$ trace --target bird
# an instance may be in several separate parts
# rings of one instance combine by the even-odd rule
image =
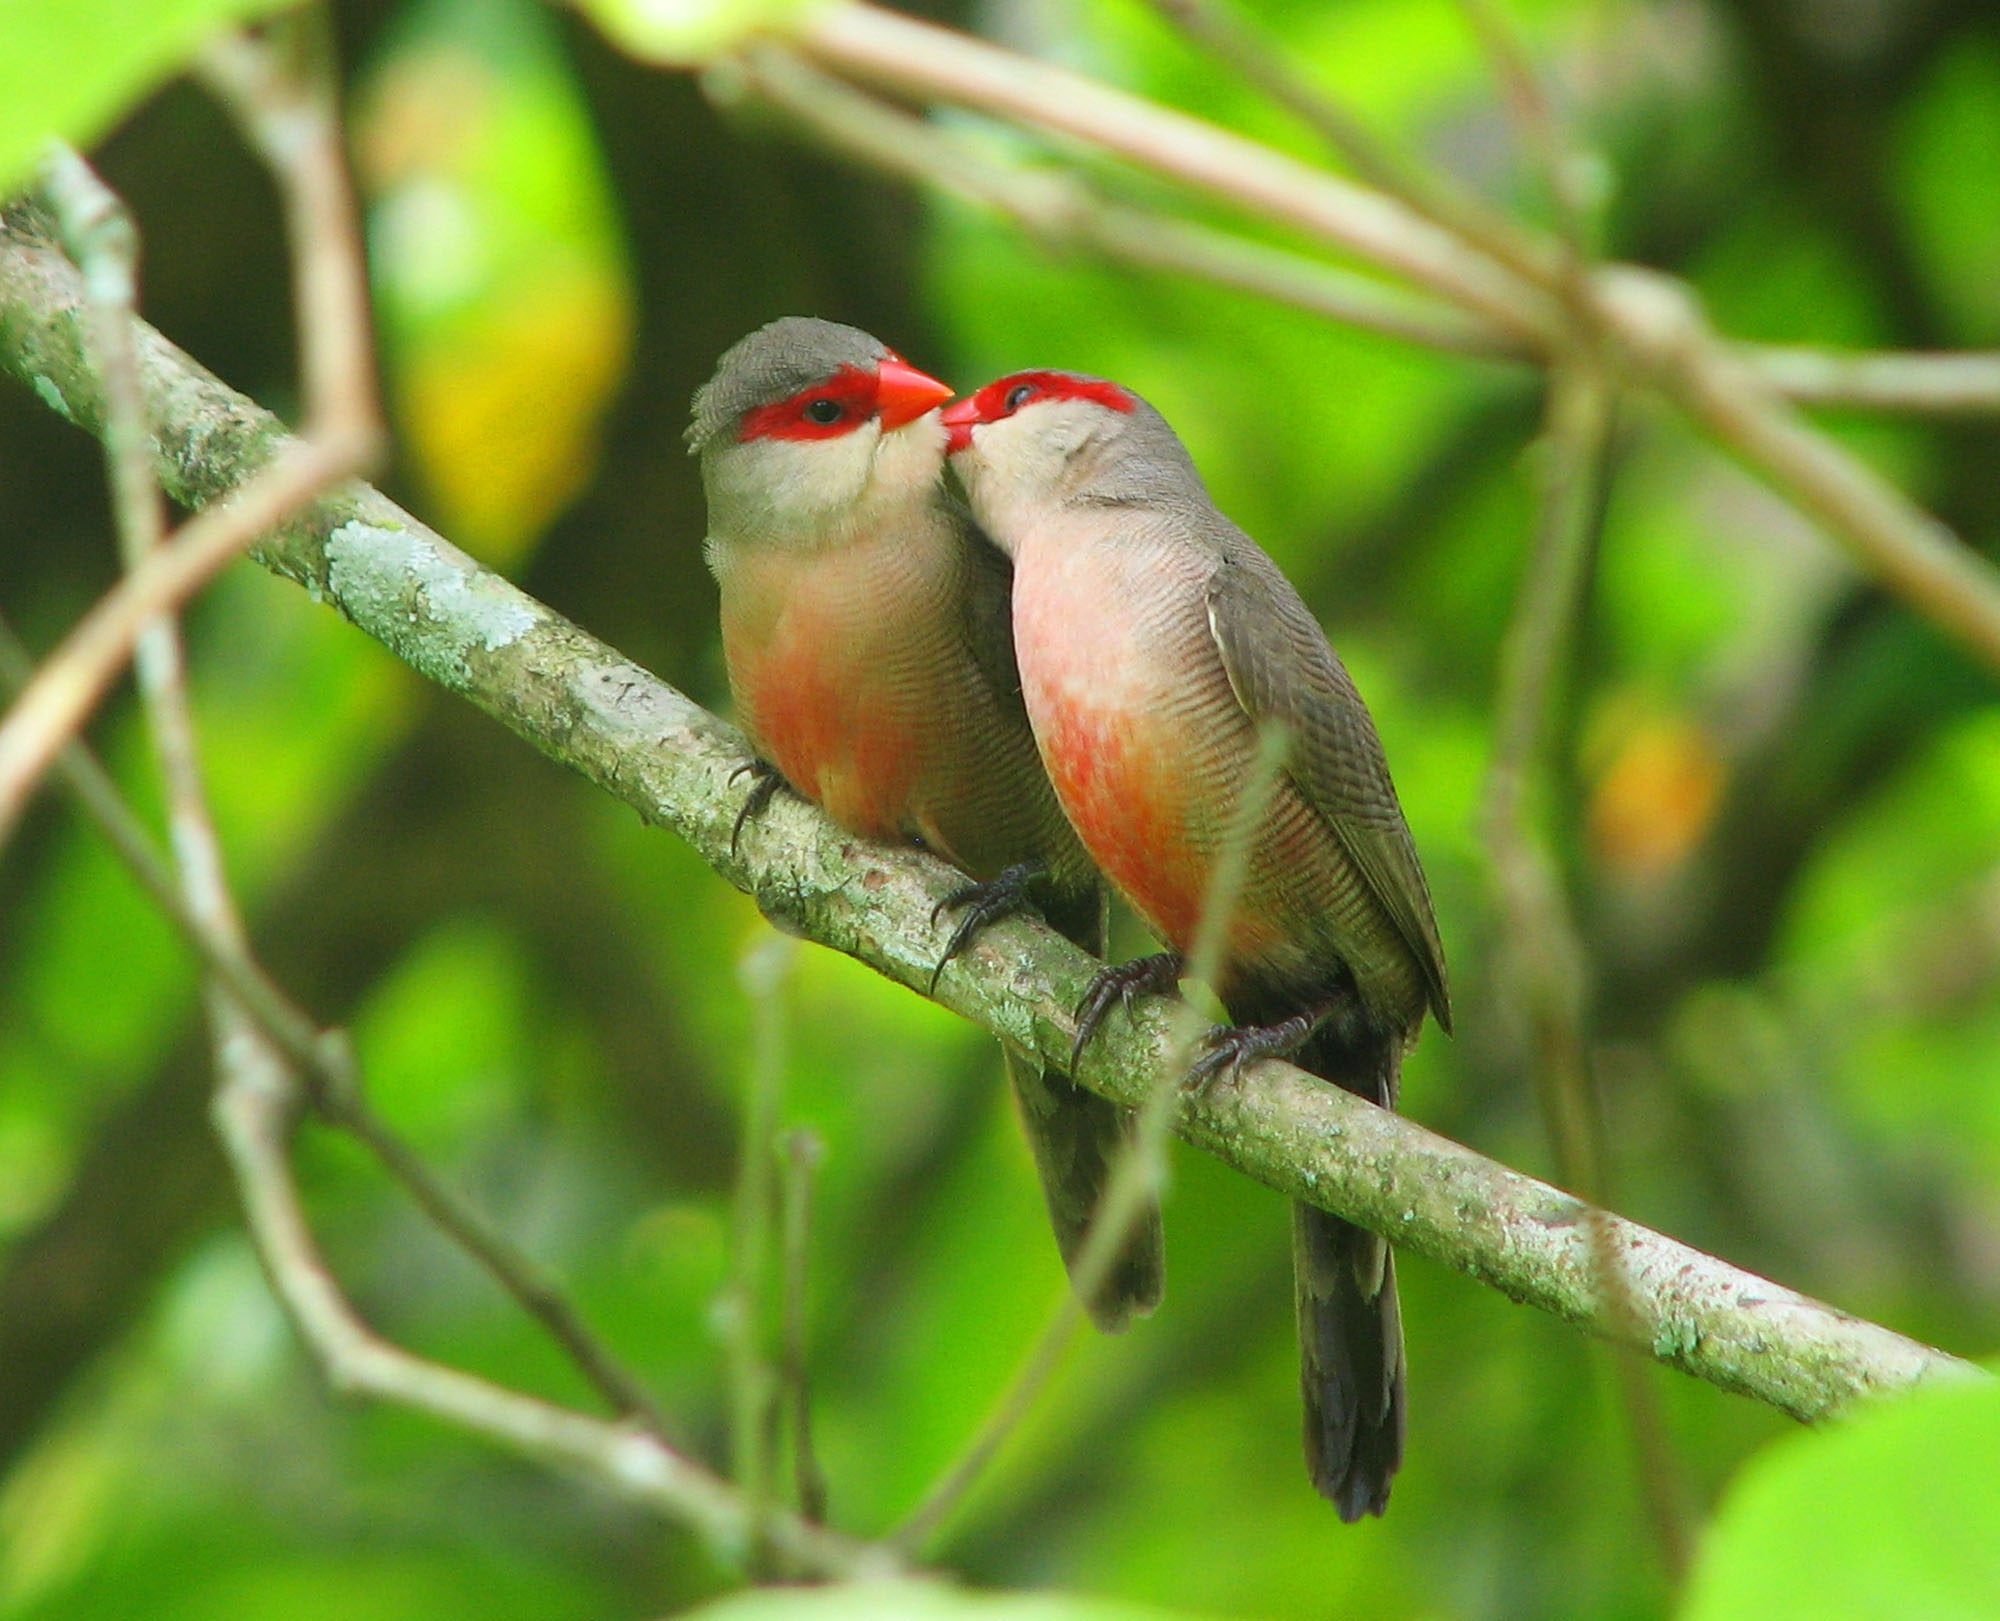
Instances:
[[[1010,641],[1010,564],[976,528],[943,481],[945,432],[935,408],[953,392],[859,328],[812,318],[782,317],[731,346],[693,400],[687,443],[700,462],[707,503],[706,559],[718,584],[725,662],[736,713],[756,752],[736,834],[782,784],[815,803],[849,834],[931,850],[971,879],[941,906],[964,912],[938,971],[988,922],[1036,898],[1052,927],[1101,956],[1107,908],[1103,884],[1057,804],[1028,727]],[[1135,1128],[1132,1113],[1077,1086],[1068,1075],[1003,1042],[1012,1084],[1065,1266],[1074,1269],[1115,1158]],[[1163,1233],[1156,1201],[1134,1216],[1100,1286],[1081,1302],[1100,1328],[1112,1333],[1156,1308],[1164,1287]]]
[[[1255,1056],[1280,1056],[1383,1107],[1396,1106],[1402,1058],[1428,1014],[1449,1034],[1451,1019],[1445,960],[1428,887],[1371,715],[1317,620],[1271,558],[1217,507],[1185,446],[1159,411],[1119,383],[1066,371],[1023,371],[1003,377],[943,410],[949,462],[978,524],[1013,561],[1012,623],[1024,701],[1041,756],[1064,810],[1096,864],[1170,950],[1101,972],[1079,1011],[1078,1050],[1114,1006],[1142,989],[1171,990],[1183,972],[1220,853],[1257,767],[1263,728],[1282,728],[1283,762],[1248,830],[1245,876],[1227,923],[1216,992],[1236,1029],[1216,1033],[1195,1074],[1210,1081]],[[1311,1481],[1348,1523],[1383,1512],[1406,1445],[1406,1364],[1392,1250],[1381,1237],[1303,1203],[1292,1221],[1306,1460]]]

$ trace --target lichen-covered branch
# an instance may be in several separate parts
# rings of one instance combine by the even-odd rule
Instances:
[[[930,858],[849,838],[804,803],[782,795],[730,850],[743,742],[728,725],[458,551],[370,488],[350,484],[272,537],[255,555],[333,606],[418,671],[465,697],[538,748],[689,841],[710,865],[788,929],[849,954],[915,991],[926,985],[944,939],[929,917],[954,877]],[[1628,1317],[1605,1307],[1583,1203],[1280,1063],[1248,1067],[1239,1083],[1184,1100],[1177,1128],[1186,1139],[1274,1189],[1336,1211],[1528,1304],[1604,1335],[1627,1339],[1686,1372],[1811,1421],[1870,1394],[1973,1371],[1967,1363],[1756,1277],[1636,1224],[1604,1218],[1632,1282]],[[141,359],[165,487],[181,501],[206,501],[249,475],[283,443],[281,426],[151,332],[142,334]],[[1009,1039],[1066,1064],[1076,1004],[1095,961],[1043,927],[1021,919],[997,925],[943,975],[936,1000]],[[93,432],[102,416],[83,350],[81,296],[73,271],[53,250],[0,228],[0,363]],[[1147,1006],[1131,1024],[1115,1018],[1081,1065],[1079,1081],[1124,1104],[1141,1105],[1168,1051],[1166,1010]]]

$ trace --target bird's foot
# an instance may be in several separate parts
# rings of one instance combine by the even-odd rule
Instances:
[[[1032,908],[1031,887],[1047,875],[1047,867],[1041,861],[1028,861],[1009,866],[991,881],[968,883],[949,894],[934,907],[930,920],[934,928],[945,913],[964,910],[930,979],[929,993],[934,994],[944,968],[967,948],[976,936],[992,923]]]
[[[1173,992],[1184,970],[1184,960],[1178,953],[1168,952],[1142,957],[1099,970],[1076,1011],[1077,1031],[1072,1047],[1071,1059],[1073,1068],[1083,1049],[1115,1005],[1122,1005],[1130,1017],[1138,997],[1148,993],[1167,994]]]
[[[1214,1028],[1203,1041],[1203,1053],[1190,1067],[1184,1084],[1191,1090],[1204,1091],[1225,1074],[1234,1082],[1244,1064],[1263,1058],[1288,1058],[1298,1052],[1333,1009],[1325,1008],[1303,1012],[1270,1024]]]
[[[778,790],[785,785],[783,776],[771,763],[760,758],[750,758],[732,772],[728,780],[732,786],[741,778],[747,776],[753,779],[752,786],[734,821],[731,838],[731,856],[735,856],[741,833],[746,823],[764,810]]]

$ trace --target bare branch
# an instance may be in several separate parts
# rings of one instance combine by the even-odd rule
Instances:
[[[288,512],[376,459],[382,442],[372,365],[363,261],[330,92],[279,70],[266,49],[240,37],[217,48],[215,69],[250,131],[299,183],[285,189],[288,224],[301,249],[295,256],[307,433],[228,500],[197,515],[165,545],[154,546],[79,623],[0,724],[0,846],[4,844],[26,797],[63,744],[78,732],[152,620],[178,607]]]
[[[1944,415],[2000,413],[2000,351],[1847,353],[1804,347],[1744,345],[1740,353],[1769,387],[1800,404],[1855,407],[1875,410]]]
[[[1496,325],[1513,340],[1544,348],[1558,329],[1555,315],[1544,296],[1405,205],[1215,126],[1057,67],[1031,60],[961,34],[852,0],[841,0],[810,12],[794,43],[830,71],[924,98],[945,100],[1068,136],[1157,171],[1267,220],[1293,225],[1359,256]]]
[[[315,1028],[248,956],[247,932],[231,895],[197,756],[181,640],[171,618],[149,625],[138,643],[138,667],[163,773],[180,879],[176,887],[108,777],[81,747],[66,749],[57,766],[143,884],[160,900],[209,969],[210,1009],[219,1054],[240,1052],[251,1041],[276,1044],[264,1063],[295,1068],[321,1114],[365,1143],[438,1226],[467,1250],[564,1348],[620,1415],[638,1417],[664,1438],[668,1431],[651,1393],[588,1332],[557,1285],[436,1177],[370,1106],[345,1041]],[[90,300],[91,346],[105,390],[107,447],[123,551],[134,567],[161,541],[165,508],[155,474],[133,337],[138,239],[122,203],[75,153],[59,149],[47,164],[46,189],[76,253]],[[331,319],[354,320],[361,312],[334,294],[361,282],[359,270],[329,271],[322,261],[359,250],[353,231],[336,228],[350,213],[343,193],[329,192],[330,94],[295,79],[275,46],[244,38],[222,47],[241,79],[260,88],[256,127],[291,131],[263,142],[285,196],[318,195],[314,205],[287,210],[295,230],[312,233],[298,249]],[[0,688],[22,685],[24,653],[0,624]],[[367,350],[366,332],[321,347],[350,358]],[[334,411],[373,410],[364,396]],[[302,103],[313,109],[304,121],[292,110]],[[352,378],[329,385],[350,390]]]
[[[320,1256],[295,1193],[286,1147],[294,1116],[292,1089],[286,1078],[252,1060],[233,1064],[230,1079],[216,1099],[217,1124],[240,1187],[251,1231],[288,1313],[334,1389],[409,1406],[550,1464],[574,1470],[693,1529],[719,1550],[740,1554],[749,1544],[752,1522],[741,1497],[710,1473],[638,1428],[587,1417],[412,1355],[375,1335],[350,1308]],[[758,1517],[756,1533],[800,1567],[854,1579],[892,1574],[902,1567],[893,1555],[774,1509]]]
[[[1075,177],[1003,161],[958,133],[917,117],[814,68],[791,49],[763,44],[707,78],[710,93],[726,101],[747,91],[765,100],[819,141],[862,162],[999,212],[1052,250],[1078,249],[1140,269],[1195,276],[1367,330],[1443,351],[1490,358],[1525,358],[1525,350],[1496,328],[1443,304],[1409,295],[1388,284],[1230,233],[1109,200]]]
[[[5,842],[27,796],[62,746],[75,736],[129,657],[146,625],[199,591],[214,575],[301,504],[361,465],[356,446],[322,442],[294,441],[254,484],[185,524],[173,540],[154,551],[83,617],[0,722],[0,844]]]
[[[652,1413],[642,1389],[595,1345],[556,1290],[441,1187],[363,1103],[345,1041],[316,1031],[248,958],[196,764],[177,632],[169,621],[154,621],[146,630],[146,694],[165,765],[181,878],[177,888],[105,775],[76,744],[57,752],[87,805],[114,829],[113,841],[212,966],[210,1005],[218,1072],[215,1113],[258,1253],[278,1294],[331,1383],[431,1411],[530,1453],[578,1467],[696,1527],[726,1556],[767,1544],[806,1571],[840,1574],[899,1569],[899,1561],[736,1493],[637,1425],[607,1425],[413,1357],[372,1334],[348,1306],[315,1247],[291,1174],[288,1149],[298,1110],[310,1099],[370,1145],[427,1210],[556,1333],[590,1376],[611,1389],[621,1407]],[[50,167],[57,198],[87,254],[85,325],[99,348],[104,427],[127,555],[140,567],[161,526],[131,307],[136,239],[116,200],[73,155],[61,154]],[[301,127],[296,103],[305,98],[260,45],[244,41],[235,65],[267,100],[257,114],[286,133],[269,147],[282,191],[314,193],[295,176],[331,143],[323,107]],[[343,249],[309,235],[296,246],[303,261]],[[312,208],[292,208],[294,227],[311,233],[323,223]],[[20,665],[19,649],[0,638],[0,664]],[[318,274],[321,291],[359,277]],[[369,401],[351,394],[332,414]]]
[[[1594,211],[1586,182],[1583,155],[1575,149],[1567,122],[1561,118],[1516,29],[1496,0],[1457,0],[1488,59],[1510,117],[1540,168],[1559,219],[1559,234],[1572,259],[1581,264],[1590,254],[1590,222]],[[1523,260],[1523,268],[1530,268],[1536,260]]]
[[[1992,670],[2000,671],[2000,570],[1966,547],[1952,531],[1866,465],[1807,423],[1752,366],[1716,337],[1688,289],[1668,277],[1629,266],[1610,266],[1595,273],[1595,303],[1632,365],[1710,431],[1718,441],[1764,475],[1774,488],[1820,522],[1864,568],[1918,613],[1951,635]]]
[[[337,1033],[320,1029],[246,953],[241,941],[224,935],[192,908],[169,866],[107,772],[83,744],[72,743],[58,756],[53,769],[120,859],[214,978],[249,1012],[263,1034],[307,1077],[309,1101],[327,1122],[360,1138],[433,1221],[490,1272],[522,1308],[541,1322],[621,1416],[635,1419],[666,1440],[672,1430],[638,1376],[605,1351],[552,1277],[513,1246],[480,1212],[444,1183],[372,1109],[346,1043]],[[20,690],[34,666],[4,621],[0,620],[0,693]]]
[[[363,464],[378,456],[385,440],[372,349],[366,263],[336,106],[337,92],[328,22],[319,8],[305,8],[267,40],[240,33],[219,38],[202,62],[202,75],[281,182],[281,198],[293,254],[293,293],[300,344],[301,383],[306,409],[303,432],[308,439],[354,440]]]
[[[1408,160],[1382,143],[1342,104],[1303,77],[1291,62],[1221,0],[1149,0],[1150,5],[1198,44],[1216,55],[1272,101],[1288,110],[1344,158],[1366,183],[1395,198],[1526,280],[1546,284],[1554,278],[1555,266],[1549,245],[1472,192],[1451,182],[1444,174]]]
[[[1588,1030],[1590,993],[1587,959],[1557,865],[1535,812],[1551,792],[1553,724],[1600,529],[1613,436],[1615,402],[1609,380],[1594,355],[1554,371],[1543,445],[1543,493],[1534,546],[1504,643],[1496,703],[1495,747],[1486,785],[1484,831],[1497,910],[1501,919],[1497,965],[1503,1003],[1525,1021],[1535,1090],[1562,1179],[1592,1203],[1587,1222],[1605,1311],[1628,1325],[1623,1344],[1612,1345],[1613,1371],[1634,1439],[1641,1486],[1668,1573],[1678,1579],[1689,1557],[1678,1465],[1671,1452],[1655,1391],[1631,1348],[1632,1327],[1643,1315],[1625,1256],[1602,1209],[1614,1190]]]
[[[810,1128],[788,1131],[783,1142],[781,1217],[783,1297],[783,1354],[781,1366],[792,1430],[795,1491],[799,1511],[811,1521],[826,1519],[828,1491],[813,1439],[807,1328],[814,1180],[825,1152],[822,1140]]]
[[[730,1279],[717,1303],[732,1386],[730,1467],[755,1525],[775,1495],[780,1417],[779,1378],[768,1353],[767,1321],[777,1184],[779,1128],[788,1053],[786,1006],[797,943],[768,930],[739,963],[739,980],[751,1007],[752,1037],[749,1048],[732,1222]],[[752,1545],[751,1569],[760,1568],[762,1548]]]

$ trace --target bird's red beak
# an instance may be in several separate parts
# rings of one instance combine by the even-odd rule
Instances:
[[[909,365],[896,355],[884,356],[878,367],[877,413],[884,431],[892,431],[916,420],[940,403],[951,398],[953,391],[949,386]]]
[[[973,426],[981,419],[976,397],[970,395],[945,409],[940,418],[948,430],[947,454],[955,454],[971,448]]]

